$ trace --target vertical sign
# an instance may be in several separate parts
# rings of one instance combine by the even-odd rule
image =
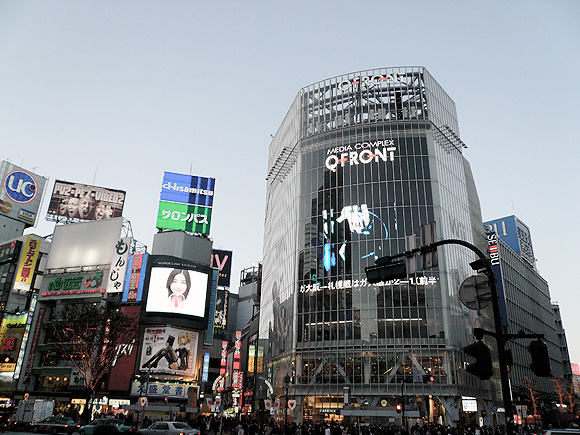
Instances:
[[[255,359],[255,345],[249,345],[248,352],[248,372],[250,373],[254,373]]]
[[[132,238],[127,237],[119,239],[116,245],[112,260],[107,287],[107,293],[118,293],[123,291],[123,284],[125,280],[127,265]]]
[[[501,322],[502,326],[507,327],[509,326],[509,322],[507,308],[503,286],[503,282],[499,249],[497,235],[493,232],[487,234],[488,249],[489,249],[491,267],[496,279],[496,287],[498,299]]]
[[[25,377],[29,377],[31,376],[39,340],[46,309],[42,306],[38,311],[38,317],[36,322],[29,355],[25,373]]]
[[[28,237],[21,251],[22,252],[14,285],[14,290],[23,290],[28,291],[32,285],[32,281],[37,261],[39,255],[41,242],[38,240]]]
[[[228,342],[226,341],[222,341],[221,361],[220,362],[220,375],[226,375],[227,356]],[[225,377],[222,377],[219,384],[219,391],[223,391],[224,389],[225,381]]]
[[[215,315],[216,303],[217,287],[218,283],[218,273],[219,273],[217,269],[212,269],[212,279],[210,299],[208,319],[209,319],[207,328],[204,340],[204,345],[213,345],[214,322],[210,319],[214,319]]]
[[[258,346],[257,358],[256,371],[257,373],[261,373],[263,372],[264,354],[264,347],[262,346]]]
[[[205,353],[204,358],[203,367],[202,378],[202,382],[207,382],[208,380],[209,367],[210,355],[209,353]]]

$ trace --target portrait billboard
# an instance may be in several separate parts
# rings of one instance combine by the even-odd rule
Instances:
[[[144,332],[142,353],[139,367],[141,371],[147,371],[153,373],[161,373],[179,376],[193,376],[196,368],[196,363],[198,340],[198,333],[177,328],[165,326],[158,326],[145,328]]]
[[[146,313],[175,314],[207,320],[207,315],[209,308],[209,298],[211,291],[211,269],[206,266],[196,264],[179,258],[167,256],[151,256],[147,269],[146,286],[147,294],[145,308]]]
[[[212,253],[210,261],[210,267],[217,267],[219,271],[219,275],[218,284],[221,287],[230,287],[231,273],[233,251],[216,250],[212,250]]]
[[[161,229],[178,230],[208,235],[210,231],[212,208],[208,207],[188,204],[164,201],[160,201],[156,228]]]
[[[170,172],[165,172],[164,175],[160,199],[166,201],[212,207],[213,203],[215,180],[214,178],[208,178]]]
[[[89,185],[64,181],[56,179],[53,189],[46,217],[47,221],[70,221],[75,222],[99,220],[121,217],[124,205],[125,197],[126,193],[124,191]]]
[[[5,216],[24,223],[28,227],[35,225],[43,194],[47,179],[10,163],[4,160],[0,166],[0,180],[2,180],[2,187],[0,190],[0,216]]]

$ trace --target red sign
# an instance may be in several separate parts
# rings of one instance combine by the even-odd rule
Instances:
[[[30,377],[34,363],[40,335],[44,318],[45,312],[45,308],[39,308],[37,321],[35,325],[34,334],[32,338],[32,342],[28,360],[27,363],[25,373],[25,377]]]
[[[121,344],[116,347],[116,355],[111,364],[111,370],[109,378],[108,389],[111,391],[129,391],[131,387],[131,380],[137,352],[137,343],[135,339],[130,343]],[[135,318],[135,328],[137,327],[140,309],[139,305],[135,306],[125,306],[121,307],[121,312],[127,316]]]

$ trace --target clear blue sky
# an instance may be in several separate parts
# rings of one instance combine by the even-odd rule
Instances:
[[[515,214],[529,226],[540,272],[549,283],[552,299],[560,303],[573,362],[580,362],[580,317],[577,304],[580,233],[578,228],[580,155],[576,132],[580,95],[580,1],[358,1],[168,1],[146,0],[102,1],[0,0],[0,160],[5,159],[50,178],[68,180],[128,191],[124,216],[131,221],[136,238],[151,247],[163,170],[217,178],[211,237],[216,248],[233,250],[235,283],[240,270],[261,259],[265,198],[266,159],[269,143],[299,89],[314,82],[353,71],[391,66],[425,66],[456,102],[466,157],[472,164],[485,220]],[[42,220],[35,231],[42,236],[51,233],[54,226]]]

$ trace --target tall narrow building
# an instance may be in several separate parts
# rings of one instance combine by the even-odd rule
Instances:
[[[365,267],[374,265],[375,259],[404,251],[406,247],[420,244],[420,227],[436,221],[436,239],[460,239],[486,249],[478,198],[468,162],[464,159],[455,104],[424,67],[403,67],[361,71],[325,80],[300,89],[269,148],[260,327],[260,338],[268,358],[267,377],[275,386],[287,418],[295,421],[347,419],[380,423],[401,421],[402,414],[409,425],[424,420],[452,423],[474,423],[482,410],[487,410],[487,418],[502,421],[499,382],[479,380],[465,371],[462,347],[473,342],[473,326],[490,327],[490,309],[478,313],[463,306],[458,295],[460,284],[474,273],[469,264],[477,257],[466,248],[454,244],[439,248],[438,266],[413,273],[406,279],[374,285],[366,282]],[[397,412],[397,403],[404,404],[403,413]]]

